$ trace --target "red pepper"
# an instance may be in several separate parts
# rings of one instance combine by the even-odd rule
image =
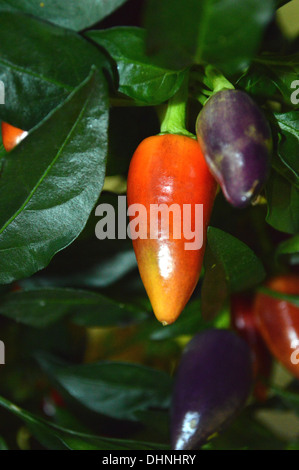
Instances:
[[[299,379],[299,307],[286,300],[273,297],[267,293],[259,292],[256,297],[254,310],[259,329],[266,343],[274,356]],[[286,275],[274,278],[267,283],[267,287],[276,292],[289,295],[299,295],[299,277],[294,275]]]
[[[21,129],[15,127],[5,122],[1,122],[2,137],[3,145],[6,151],[10,151],[18,144],[27,136],[28,132]]]
[[[210,173],[203,156],[201,149],[195,139],[183,135],[165,134],[147,138],[139,146],[134,154],[129,168],[127,197],[129,206],[136,203],[143,204],[146,210],[146,214],[139,214],[140,225],[147,235],[146,239],[133,239],[133,244],[141,277],[157,319],[164,324],[169,324],[175,321],[187,303],[198,281],[202,265],[206,239],[206,231],[210,216],[216,191],[216,183]],[[203,235],[203,243],[201,249],[187,250],[185,244],[189,242],[184,235],[182,228],[183,224],[180,219],[180,238],[176,239],[175,235],[179,228],[177,221],[162,214],[159,221],[160,223],[154,232],[156,239],[150,238],[150,229],[152,222],[149,217],[151,204],[178,204],[182,215],[184,203],[191,206],[191,225],[192,231],[196,230],[197,236]],[[195,228],[195,204],[203,204],[203,216]],[[135,220],[131,214],[130,221]]]
[[[272,369],[272,357],[258,329],[256,318],[254,314],[254,297],[250,294],[239,294],[233,296],[231,300],[231,320],[232,326],[247,343],[250,347],[253,366],[253,372],[255,381],[254,394],[257,400],[264,401],[267,399],[267,387],[265,383],[270,376]]]

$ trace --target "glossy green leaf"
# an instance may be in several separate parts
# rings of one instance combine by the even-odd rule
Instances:
[[[142,442],[116,439],[96,436],[78,432],[58,426],[43,419],[15,405],[3,397],[0,397],[0,406],[11,412],[23,421],[35,437],[42,445],[51,450],[160,450],[164,448],[161,445]]]
[[[57,254],[47,268],[39,272],[34,276],[21,281],[21,287],[26,290],[30,290],[42,287],[69,287],[83,289],[105,289],[105,295],[112,299],[116,299],[117,303],[138,305],[139,313],[146,311],[152,311],[138,272],[136,259],[132,245],[132,241],[128,238],[124,239],[112,239],[98,240],[95,235],[95,228],[99,219],[94,210],[90,216],[87,224],[77,240],[65,249]],[[101,203],[110,204],[115,208],[117,221],[118,215],[118,196],[112,193],[102,192],[96,206]],[[91,311],[90,315],[86,315],[79,320],[90,325],[102,320]]]
[[[128,0],[75,0],[47,0],[43,1],[39,0],[0,0],[0,12],[5,11],[15,11],[29,14],[67,28],[79,31],[88,27],[100,21],[126,2]]]
[[[282,98],[285,103],[294,108],[299,108],[299,84],[298,80],[299,70],[299,52],[291,55],[278,55],[268,54],[260,55],[254,62],[263,66],[263,73],[261,77],[263,79],[267,78],[277,89],[280,93]]]
[[[250,248],[238,239],[227,233],[213,227],[209,227],[207,234],[208,246],[205,261],[205,274],[202,289],[202,314],[205,319],[210,320],[219,313],[230,293],[246,290],[262,282],[265,276],[265,272],[261,262]]]
[[[175,94],[181,86],[185,73],[184,71],[175,71],[166,69],[153,64],[151,59],[146,55],[145,48],[145,32],[143,29],[131,27],[120,27],[105,30],[91,31],[87,33],[87,36],[107,50],[116,63],[119,77],[119,91],[125,94],[139,102],[149,105],[159,104],[167,100]]]
[[[255,63],[254,60],[250,67],[236,80],[236,84],[237,88],[242,89],[251,95],[256,96],[264,100],[266,99],[277,100],[279,103],[282,99],[281,94],[277,87],[275,83],[269,75],[269,71],[265,65],[261,63]]]
[[[149,0],[146,15],[146,25],[148,32],[148,44],[150,53],[160,58],[161,62],[175,68],[197,63],[212,63],[226,73],[230,74],[245,68],[249,63],[258,48],[264,28],[271,19],[274,11],[274,2],[270,0],[244,0],[240,1],[230,0],[189,0],[185,2],[178,0]]]
[[[273,170],[266,186],[266,190],[268,206],[268,211],[266,219],[268,223],[276,229],[283,232],[294,234],[299,232],[299,190],[295,186],[282,176]]]
[[[106,87],[98,73],[94,74],[60,107],[22,142],[19,146],[7,155],[2,173],[0,193],[0,283],[5,284],[32,274],[47,265],[56,253],[71,243],[82,231],[101,191],[104,181],[107,146],[107,132],[108,108]]]
[[[276,255],[278,256],[282,256],[286,257],[290,260],[291,264],[298,264],[299,262],[299,235],[296,235],[280,243],[276,251]]]
[[[106,361],[83,365],[69,365],[49,356],[39,355],[38,360],[39,364],[53,382],[63,391],[92,411],[119,419],[136,420],[135,412],[150,408],[167,408],[169,404],[172,382],[170,376],[163,372],[136,364]]]
[[[282,113],[276,113],[275,116],[280,129],[280,138],[278,144],[278,155],[283,165],[283,169],[281,166],[276,167],[274,162],[275,169],[288,179],[299,189],[299,163],[298,159],[299,149],[299,111],[292,111],[294,112]]]
[[[60,28],[34,18],[8,12],[2,12],[0,16],[0,78],[4,83],[6,92],[5,105],[0,106],[0,118],[22,129],[30,129],[42,120],[45,116],[65,99],[89,74],[92,64],[99,69],[107,65],[107,60],[99,50],[74,32]]]
[[[208,243],[210,248],[222,266],[225,272],[225,276],[230,288],[230,292],[238,292],[250,288],[264,280],[265,272],[261,262],[250,248],[242,242],[233,236],[214,227],[209,227],[207,235]]]
[[[129,238],[123,239],[116,239],[107,238],[103,240],[96,238],[95,231],[96,225],[100,218],[95,215],[97,209],[94,209],[91,214],[86,225],[77,240],[56,256],[47,268],[35,276],[23,281],[22,286],[27,289],[39,287],[69,287],[94,289],[101,288],[105,288],[119,281],[132,272],[137,270],[137,264],[131,240]],[[107,192],[103,192],[97,202],[96,207],[101,204],[109,204],[114,208],[116,221],[118,219],[118,211],[123,209],[123,204],[118,208],[119,200],[117,195]],[[117,223],[116,225],[116,235],[117,233]]]
[[[255,58],[251,66],[237,81],[238,87],[242,88],[252,94],[287,104],[291,108],[298,109],[299,105],[299,83],[298,79],[299,71],[299,54],[283,55],[264,53]]]
[[[81,240],[77,240],[65,250],[57,254],[47,269],[39,273],[38,276],[24,280],[23,284],[25,288],[48,287],[64,287],[65,285],[77,288],[105,288],[114,284],[125,276],[129,274],[137,268],[136,258],[130,240],[125,241],[115,240],[97,240],[94,235],[92,239]]]
[[[5,295],[1,298],[0,309],[1,314],[18,322],[35,327],[42,328],[46,327],[62,318],[69,316],[72,322],[80,325],[91,326],[122,326],[142,320],[148,316],[145,313],[132,306],[118,303],[100,294],[81,290],[57,288],[41,288],[39,289],[13,292]]]

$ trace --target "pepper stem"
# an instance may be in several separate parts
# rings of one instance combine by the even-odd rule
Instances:
[[[223,76],[221,72],[214,67],[208,64],[205,68],[205,76],[203,80],[204,84],[206,85],[215,93],[223,89],[234,89],[234,87],[231,82],[230,82]]]
[[[188,89],[189,77],[187,72],[186,75],[181,86],[179,90],[168,102],[166,107],[161,114],[161,134],[169,133],[172,134],[177,134],[195,137],[190,133],[186,129],[186,110],[188,98]]]

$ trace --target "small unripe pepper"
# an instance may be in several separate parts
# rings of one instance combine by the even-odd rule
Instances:
[[[245,341],[229,330],[210,329],[198,334],[189,342],[182,356],[176,375],[172,401],[171,420],[171,438],[172,448],[176,450],[198,450],[207,440],[227,426],[245,404],[251,389],[252,381],[252,366],[249,348]]]
[[[232,89],[224,89],[211,96],[199,114],[196,125],[197,138],[203,150],[205,158],[212,173],[219,184],[228,202],[234,206],[241,208],[249,205],[254,198],[259,194],[267,178],[269,172],[272,143],[270,127],[261,110],[245,92]]]
[[[139,146],[134,154],[129,168],[127,198],[129,207],[136,203],[142,204],[146,210],[146,217],[141,216],[141,224],[147,235],[146,239],[139,238],[132,240],[141,277],[157,319],[164,324],[169,324],[175,321],[187,303],[198,281],[201,269],[206,240],[206,231],[214,200],[216,189],[216,183],[209,171],[200,148],[196,140],[187,136],[171,134],[165,134],[147,138]],[[183,232],[183,215],[179,221],[179,228],[175,219],[162,212],[159,223],[153,231],[151,216],[151,205],[166,204],[168,208],[173,204],[177,204],[181,214],[184,214],[184,204],[189,205],[191,217],[191,227],[198,237],[203,236],[203,245],[198,249],[186,249],[186,243],[190,243]],[[198,221],[195,215],[195,204],[203,204],[203,217]],[[179,230],[179,239],[175,237]]]
[[[259,329],[268,347],[277,360],[281,362],[289,371],[299,378],[299,307],[286,300],[273,297],[265,292],[259,292],[256,296],[254,311]],[[288,295],[299,295],[299,277],[295,275],[286,275],[276,277],[269,281],[265,286],[275,292]]]
[[[267,387],[266,382],[269,378],[271,374],[273,359],[259,331],[256,318],[254,314],[254,295],[250,294],[235,294],[231,300],[231,323],[236,332],[246,341],[250,349],[253,366],[254,380],[255,378],[254,395],[258,401],[265,401],[267,398]]]
[[[1,122],[2,139],[3,145],[6,151],[10,151],[24,139],[28,134],[28,132],[21,129],[15,127],[5,122]]]

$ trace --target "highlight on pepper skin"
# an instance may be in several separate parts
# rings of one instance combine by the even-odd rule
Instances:
[[[141,219],[140,223],[148,235],[146,239],[136,239],[132,241],[141,277],[157,319],[164,325],[172,323],[177,319],[191,296],[198,281],[202,265],[206,239],[206,231],[213,205],[217,185],[206,164],[201,150],[196,140],[182,135],[164,134],[145,139],[138,147],[134,154],[129,168],[127,197],[129,207],[136,203],[143,204],[149,215],[151,205],[168,204],[166,205],[178,204],[182,214],[184,205],[189,204],[191,208],[192,231],[197,230],[203,232],[203,243],[201,248],[196,250],[185,250],[185,244],[189,241],[182,232],[180,239],[175,239],[174,234],[177,230],[174,219],[165,220],[165,216],[161,212],[160,223],[155,233],[150,232],[150,221]],[[201,227],[195,227],[195,204],[203,204],[203,222]],[[167,227],[167,235],[164,228]]]
[[[13,126],[8,123],[2,121],[1,125],[2,139],[3,145],[6,151],[8,152],[14,149],[23,139],[27,137],[28,133],[28,132]]]

